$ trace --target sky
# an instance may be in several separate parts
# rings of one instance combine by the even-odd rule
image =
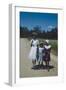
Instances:
[[[47,31],[47,30],[51,30],[53,28],[58,26],[58,14],[56,13],[43,13],[29,12],[20,12],[20,26],[24,27],[22,26],[24,26],[28,28],[30,30],[34,28],[32,27],[38,26],[42,28],[40,29]]]

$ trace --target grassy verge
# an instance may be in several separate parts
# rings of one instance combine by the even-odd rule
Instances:
[[[56,40],[50,40],[50,45],[51,43],[52,48],[51,52],[56,55],[58,55],[58,41]]]

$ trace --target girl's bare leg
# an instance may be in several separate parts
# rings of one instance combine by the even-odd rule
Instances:
[[[38,65],[40,65],[40,61],[38,61]]]
[[[49,72],[49,61],[45,61],[46,67]]]
[[[34,67],[36,64],[36,60],[34,60]]]
[[[43,59],[41,62],[41,65],[43,65]]]
[[[34,61],[32,59],[32,63],[34,67]]]
[[[47,61],[47,69],[49,72],[49,61]]]
[[[47,61],[45,61],[45,64],[47,68]]]
[[[32,60],[33,66],[37,65],[36,64],[36,60]]]

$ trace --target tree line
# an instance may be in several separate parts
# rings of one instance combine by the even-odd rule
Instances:
[[[58,29],[59,28],[55,27],[50,30],[48,30],[46,31],[41,29],[41,27],[37,26],[35,27],[31,30],[30,30],[26,27],[21,27],[20,25],[20,38],[28,38],[33,36],[33,33],[36,33],[36,37],[38,38],[51,39],[56,39],[57,41],[58,37]]]

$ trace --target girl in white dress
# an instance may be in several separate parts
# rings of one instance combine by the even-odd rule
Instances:
[[[37,47],[39,43],[39,42],[34,35],[33,38],[31,41],[31,49],[29,55],[29,59],[32,60],[33,66],[35,66],[37,57]]]
[[[40,43],[39,48],[39,57],[38,62],[40,66],[40,62],[42,66],[43,64],[43,59],[42,61],[43,57],[42,59],[43,55],[42,53],[43,51],[43,43]]]

